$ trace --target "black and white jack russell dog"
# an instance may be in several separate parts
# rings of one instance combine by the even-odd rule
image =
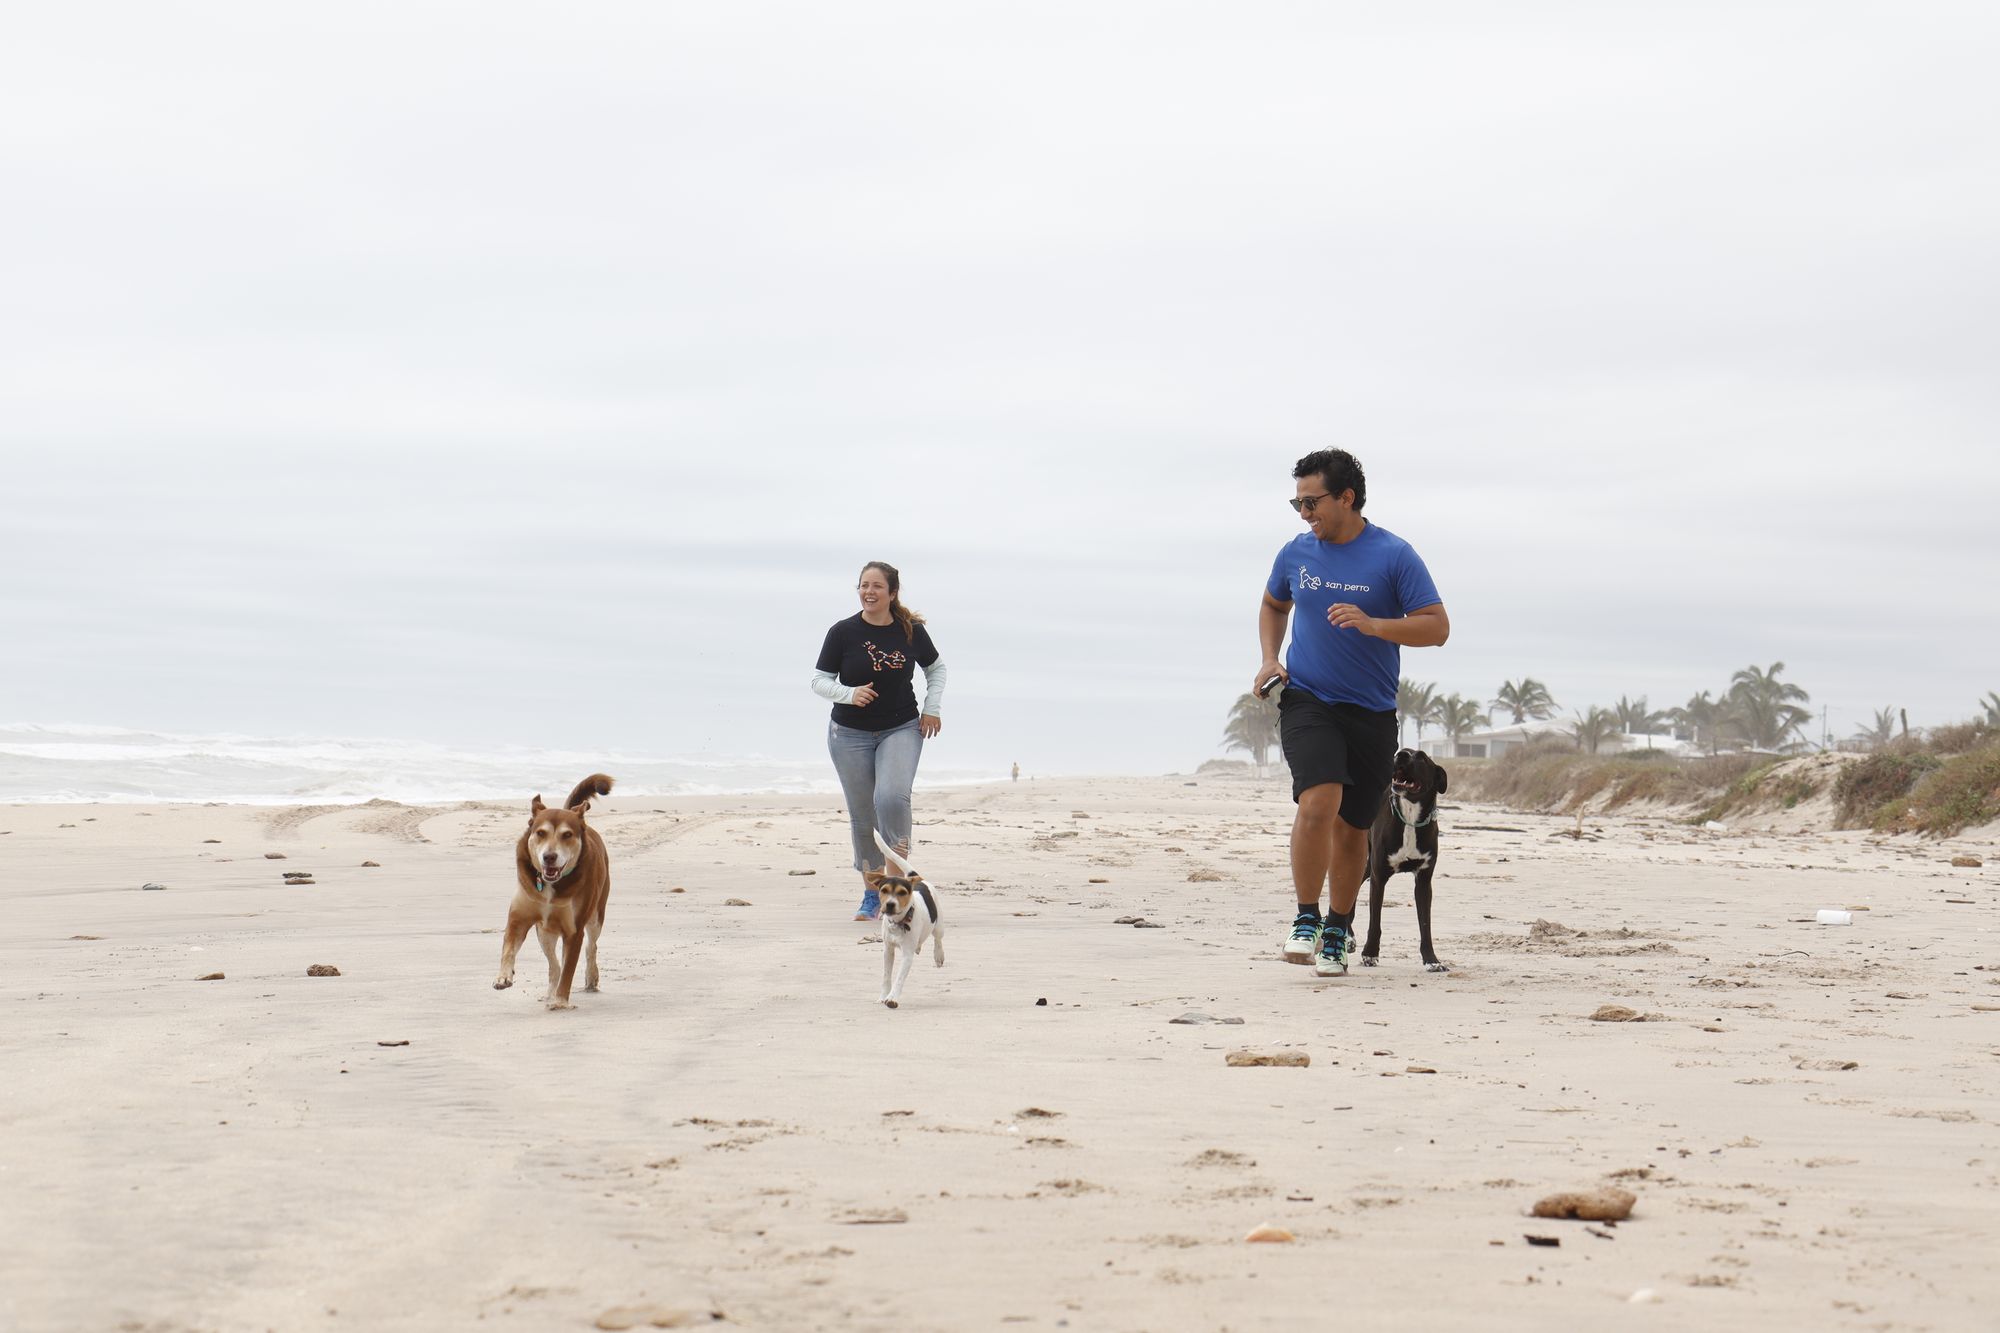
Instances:
[[[936,899],[929,884],[886,844],[879,831],[874,831],[874,841],[886,859],[888,868],[900,873],[864,871],[865,880],[880,894],[883,949],[883,970],[880,1002],[890,1009],[897,1008],[912,965],[928,939],[937,968],[945,965],[942,944],[943,928]]]

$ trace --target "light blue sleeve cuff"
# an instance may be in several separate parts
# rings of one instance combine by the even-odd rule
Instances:
[[[815,694],[836,704],[851,704],[855,693],[855,687],[843,685],[835,673],[826,671],[816,671],[811,682],[811,688]]]
[[[920,710],[923,715],[932,716],[941,716],[940,708],[947,677],[946,668],[942,660],[933,662],[929,667],[923,668],[926,682],[926,693]]]

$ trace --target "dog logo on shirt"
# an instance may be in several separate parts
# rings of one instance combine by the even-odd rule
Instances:
[[[900,670],[904,668],[907,659],[902,652],[881,650],[871,641],[864,641],[863,646],[869,658],[872,670],[879,672],[886,670]]]
[[[1323,588],[1333,592],[1357,592],[1366,593],[1372,591],[1371,585],[1344,583],[1337,580],[1324,580],[1310,573],[1306,565],[1301,564],[1298,573],[1298,585],[1301,590],[1317,591]]]

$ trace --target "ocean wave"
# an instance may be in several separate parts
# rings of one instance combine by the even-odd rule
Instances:
[[[202,735],[99,726],[0,724],[0,803],[161,803],[214,801],[246,804],[356,803],[379,798],[415,804],[475,800],[522,800],[538,792],[565,794],[571,784],[592,771],[612,772],[622,795],[664,797],[766,793],[804,795],[838,793],[839,787],[824,760],[700,754],[667,757],[630,753],[594,753],[514,747],[485,751],[421,741],[303,736],[261,737],[230,733]],[[995,780],[1000,775],[967,770],[934,770],[918,778],[924,788]]]

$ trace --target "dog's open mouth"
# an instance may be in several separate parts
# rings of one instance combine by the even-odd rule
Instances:
[[[543,883],[552,884],[558,880],[562,873],[562,867],[545,865],[541,868],[540,877]]]
[[[1392,780],[1392,788],[1399,792],[1414,792],[1418,790],[1418,784],[1412,780],[1398,778]]]

